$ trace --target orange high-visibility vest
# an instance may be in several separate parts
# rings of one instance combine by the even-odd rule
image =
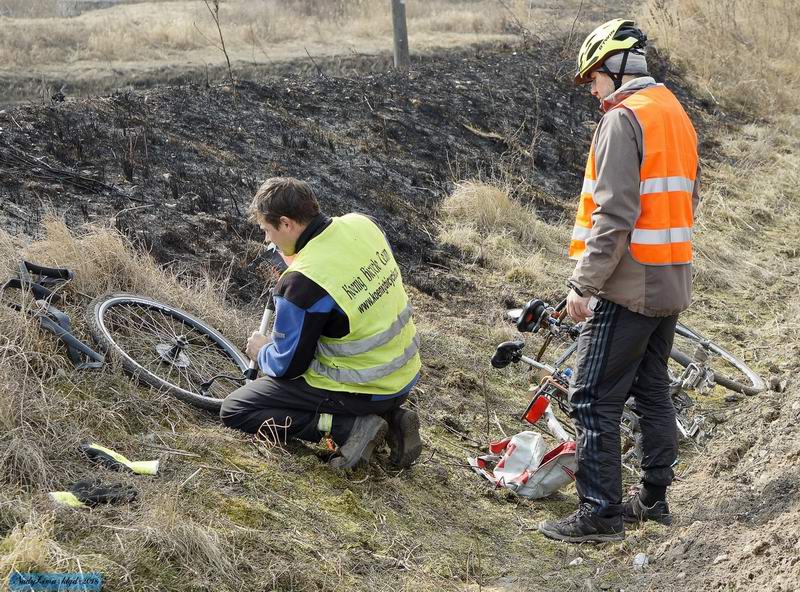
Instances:
[[[634,93],[613,108],[626,108],[634,115],[642,130],[642,162],[640,168],[640,213],[630,237],[629,250],[634,260],[646,265],[671,265],[692,263],[692,233],[693,221],[692,198],[698,162],[696,133],[686,113],[674,95],[664,85],[657,85]],[[597,177],[593,140],[587,162],[584,181],[569,250],[569,257],[578,260],[583,253],[592,227],[592,214],[597,207],[593,197]]]

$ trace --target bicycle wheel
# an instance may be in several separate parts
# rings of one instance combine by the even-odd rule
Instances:
[[[733,391],[748,395],[755,395],[765,390],[766,386],[763,380],[743,362],[716,344],[710,341],[697,332],[679,322],[676,327],[675,341],[670,355],[671,359],[684,368],[688,366],[697,359],[702,360],[702,364],[711,372],[711,379],[714,383]]]
[[[620,425],[621,454],[622,466],[631,473],[635,475],[638,474],[642,456],[642,442],[640,425],[638,416],[629,405],[630,401],[624,407]]]
[[[168,392],[184,402],[203,409],[218,411],[224,398],[238,385],[231,381],[216,380],[206,392],[201,392],[201,385],[214,376],[225,375],[240,377],[248,366],[247,358],[217,331],[193,316],[179,309],[142,296],[127,294],[113,294],[100,297],[91,302],[87,310],[87,319],[90,332],[101,349],[119,360],[125,370],[147,385]]]

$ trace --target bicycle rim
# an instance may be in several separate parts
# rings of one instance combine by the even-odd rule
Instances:
[[[119,359],[125,369],[145,384],[169,392],[185,402],[204,409],[219,410],[223,399],[239,385],[235,381],[216,380],[206,392],[201,392],[201,384],[219,374],[240,377],[249,364],[246,357],[216,330],[195,317],[179,309],[142,296],[127,294],[114,294],[97,298],[90,304],[87,313],[90,331],[102,350]]]
[[[712,371],[714,383],[733,391],[748,395],[755,395],[765,390],[766,386],[760,376],[739,359],[718,345],[712,342],[694,330],[679,322],[676,327],[675,341],[670,355],[671,359],[685,369],[695,358],[695,353],[699,347],[708,357],[705,366]]]

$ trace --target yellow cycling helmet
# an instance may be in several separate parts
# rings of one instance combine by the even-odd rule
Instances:
[[[634,20],[614,19],[603,24],[590,33],[584,41],[579,52],[577,62],[577,70],[575,76],[575,84],[585,84],[591,82],[590,73],[601,67],[607,58],[618,53],[625,52],[622,68],[619,73],[609,73],[617,86],[621,79],[624,70],[628,52],[643,53],[647,39],[646,35],[640,30],[634,26]]]

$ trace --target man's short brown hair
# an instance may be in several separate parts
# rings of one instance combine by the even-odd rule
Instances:
[[[290,177],[273,177],[264,182],[255,195],[248,211],[250,220],[257,223],[259,218],[264,219],[273,227],[277,227],[282,215],[302,224],[310,221],[320,213],[319,205],[311,186],[303,181]]]

